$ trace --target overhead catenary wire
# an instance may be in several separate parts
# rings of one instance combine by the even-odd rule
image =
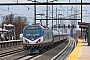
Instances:
[[[29,9],[33,11],[35,10],[27,6],[23,5],[24,6],[29,10]],[[13,0],[12,1],[16,2],[18,1]],[[35,12],[40,13],[38,11]],[[29,4],[29,6],[30,6],[30,5]]]

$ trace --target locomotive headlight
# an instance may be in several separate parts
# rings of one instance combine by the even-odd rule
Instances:
[[[29,43],[29,41],[25,39],[25,42],[28,43]]]
[[[41,40],[40,39],[35,43],[39,43]]]

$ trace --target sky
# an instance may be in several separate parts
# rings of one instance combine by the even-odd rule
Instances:
[[[16,16],[28,17],[27,18],[27,19],[30,23],[31,25],[33,23],[34,17],[34,6],[26,5],[18,5],[16,6],[7,5],[3,6],[0,6],[0,21],[1,21],[3,16],[11,14],[11,13],[15,15]],[[75,5],[71,6],[73,5],[67,6],[59,5],[57,6],[58,12],[57,13],[63,14],[63,15],[59,17],[65,17],[70,16],[76,13],[79,15],[76,17],[79,18],[81,17],[80,12],[81,14],[80,9],[82,7],[78,6],[73,6]],[[83,22],[90,22],[90,16],[89,18],[90,14],[90,5],[85,5],[87,6],[83,6]],[[37,5],[36,13],[39,14],[43,14],[41,13],[46,14],[46,10],[46,6],[42,5],[38,6]],[[0,3],[16,3],[17,0],[0,0]],[[68,1],[73,2],[81,2],[81,0],[58,0],[57,2],[70,2]],[[52,13],[51,9],[52,11],[52,6],[50,5],[48,9],[49,10],[48,15],[49,13],[49,17],[52,17]],[[31,1],[23,0],[18,0],[19,3],[33,3]],[[56,4],[53,9],[54,10],[54,14],[53,12],[54,17],[56,17],[56,12],[55,13],[56,9]],[[63,21],[65,25],[67,22],[67,25],[70,24],[70,21]],[[37,1],[41,2],[45,2],[48,0],[37,0]],[[90,0],[82,0],[84,2],[90,2]],[[39,16],[35,16],[38,18],[41,18],[41,16],[37,15]],[[46,18],[46,16],[47,15],[43,16],[42,17],[42,18]],[[42,21],[44,25],[45,25],[45,21]],[[49,21],[49,24],[51,24],[51,21]],[[56,22],[57,21],[54,21],[54,25]],[[47,1],[51,1],[53,0],[49,0]],[[57,1],[53,2],[55,3]],[[72,8],[72,13],[71,11]],[[29,6],[29,10],[28,8]],[[39,22],[38,20],[37,22]],[[76,12],[75,11],[76,9]]]

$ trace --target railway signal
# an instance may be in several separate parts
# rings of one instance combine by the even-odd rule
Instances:
[[[70,25],[68,25],[68,28],[70,28]]]
[[[59,23],[58,28],[60,28],[60,24]]]
[[[64,30],[65,28],[65,23],[63,26]]]

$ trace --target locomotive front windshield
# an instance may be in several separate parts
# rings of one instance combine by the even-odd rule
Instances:
[[[27,27],[26,32],[26,36],[33,38],[36,37],[40,36],[40,27],[38,26],[29,26],[31,27]]]

